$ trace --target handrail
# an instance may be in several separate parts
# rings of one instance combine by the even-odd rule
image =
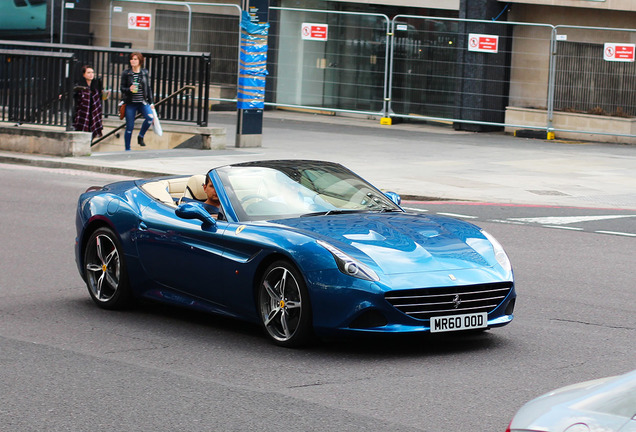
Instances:
[[[187,90],[194,90],[195,86],[187,85],[182,87],[168,96],[162,99],[158,102],[153,105],[158,106],[164,102],[170,99]],[[91,142],[91,147],[97,144],[103,140],[111,136],[121,129],[125,127],[126,123],[124,123],[106,134],[96,139]],[[141,113],[136,115],[135,120],[138,118],[141,118]]]

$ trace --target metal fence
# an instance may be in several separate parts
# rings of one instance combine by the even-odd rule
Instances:
[[[269,106],[291,106],[342,112],[375,114],[386,111],[387,105],[389,30],[390,21],[386,15],[301,9],[277,8],[270,8],[270,20],[271,26],[269,39],[267,84]],[[303,39],[302,32],[303,23],[310,26],[313,22],[328,28],[328,34],[323,37]]]
[[[631,130],[606,130],[589,120],[597,117],[630,119],[636,116],[636,62],[608,60],[605,55],[606,46],[613,43],[630,45],[636,38],[635,29],[563,26],[547,24],[402,15],[389,19],[386,15],[296,8],[271,7],[268,46],[268,74],[266,82],[266,106],[289,107],[387,117],[451,122],[458,128],[480,130],[508,128],[523,128],[636,137]],[[89,10],[67,10],[65,37],[78,38],[81,18],[90,15],[93,38],[97,44],[134,48],[145,53],[157,48],[185,52],[194,50],[210,53],[210,101],[236,103],[240,7],[235,5],[161,0],[101,0]],[[565,115],[588,115],[588,121],[576,124],[559,120]],[[117,54],[110,53],[113,71],[102,72],[97,65],[97,74],[118,76]],[[174,63],[174,67],[165,69],[166,73],[183,74],[191,65]],[[131,26],[130,18],[152,16],[152,24]],[[302,30],[315,27],[324,29],[316,35],[304,35]],[[113,115],[115,106],[108,105],[106,112]],[[158,88],[157,93],[165,94],[170,90]],[[119,48],[116,53],[127,52],[127,48]],[[497,41],[489,45],[489,37]]]
[[[144,47],[161,50],[209,53],[213,61],[210,68],[210,80],[214,85],[236,87],[238,68],[237,60],[240,30],[239,21],[241,9],[238,5],[230,4],[181,1],[108,0],[109,10],[91,11],[108,15],[107,30],[108,38],[103,45],[110,46]],[[153,23],[149,21],[147,30],[143,25],[137,26],[129,22],[132,17],[141,17],[152,14]],[[99,31],[100,35],[106,34],[103,27]]]
[[[55,126],[65,126],[69,131],[72,127],[72,121],[70,117],[71,105],[67,99],[60,96],[72,92],[75,59],[73,54],[65,53],[47,53],[22,50],[12,50],[0,49],[0,120],[19,124],[26,123],[32,123]]]
[[[557,25],[554,30],[554,69],[552,73],[554,79],[553,88],[553,100],[550,105],[554,111],[577,113],[627,118],[636,117],[636,62],[634,62],[634,46],[633,42],[636,38],[636,29],[612,29],[597,27],[584,27]],[[627,50],[623,55],[615,51],[622,47]],[[598,43],[602,37],[608,43]],[[608,133],[621,135],[617,131]],[[564,131],[571,131],[571,129],[560,129]]]
[[[575,124],[573,120],[555,120],[555,112],[630,118],[636,116],[636,87],[633,45],[630,61],[610,61],[603,55],[608,42],[628,44],[636,38],[636,30],[594,27],[554,26],[549,24],[399,15],[390,20],[383,15],[288,8],[272,8],[269,57],[268,105],[330,111],[380,115],[384,117],[419,119],[452,122],[457,129],[484,130],[506,127],[636,137],[630,130],[607,130],[593,117]],[[327,29],[327,36],[322,38],[304,38],[300,28],[319,24]]]
[[[200,126],[207,126],[209,109],[208,111],[210,64],[209,53],[144,50],[145,66],[150,73],[156,103],[165,99],[157,108],[160,118],[164,120],[195,123]],[[0,48],[30,48],[32,53],[42,53],[61,50],[76,59],[71,71],[74,77],[80,78],[80,68],[85,64],[93,67],[104,88],[111,90],[111,97],[103,103],[104,117],[119,115],[118,105],[122,98],[120,91],[121,72],[129,66],[128,55],[135,50],[42,43],[30,43],[6,41],[0,41]],[[49,70],[39,68],[35,73],[41,74],[43,79],[48,80]],[[64,95],[63,100],[73,100],[68,90],[56,93]],[[55,108],[55,103],[51,109]]]
[[[210,71],[211,84],[236,86],[237,66],[237,58],[239,34],[239,21],[238,16],[232,16],[210,13],[192,13],[191,20],[192,36],[189,41],[189,46],[182,33],[173,31],[175,23],[183,23],[182,28],[187,28],[187,16],[186,12],[157,10],[157,32],[161,37],[155,41],[155,48],[164,50],[179,51],[195,51],[208,52],[213,60]]]

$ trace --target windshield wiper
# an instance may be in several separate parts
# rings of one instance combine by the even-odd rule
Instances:
[[[356,213],[366,212],[370,210],[367,209],[333,209],[326,211],[314,212],[301,215],[301,217],[318,216],[324,215],[323,216],[339,214]]]
[[[379,213],[390,212],[403,212],[403,210],[396,208],[386,208],[387,207],[380,209],[376,210],[372,210],[372,211],[381,212]]]

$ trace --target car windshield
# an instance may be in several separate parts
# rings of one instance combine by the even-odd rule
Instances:
[[[341,165],[321,162],[293,161],[272,161],[267,162],[240,164],[216,169],[239,220],[266,220],[351,212],[402,211],[397,205],[381,192]]]

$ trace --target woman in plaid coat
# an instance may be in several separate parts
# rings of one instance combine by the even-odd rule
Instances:
[[[74,89],[75,108],[74,123],[75,130],[80,131],[92,132],[92,138],[98,137],[102,136],[102,115],[103,115],[101,98],[102,92],[101,82],[95,78],[94,69],[90,66],[86,65],[81,68],[82,76]]]

